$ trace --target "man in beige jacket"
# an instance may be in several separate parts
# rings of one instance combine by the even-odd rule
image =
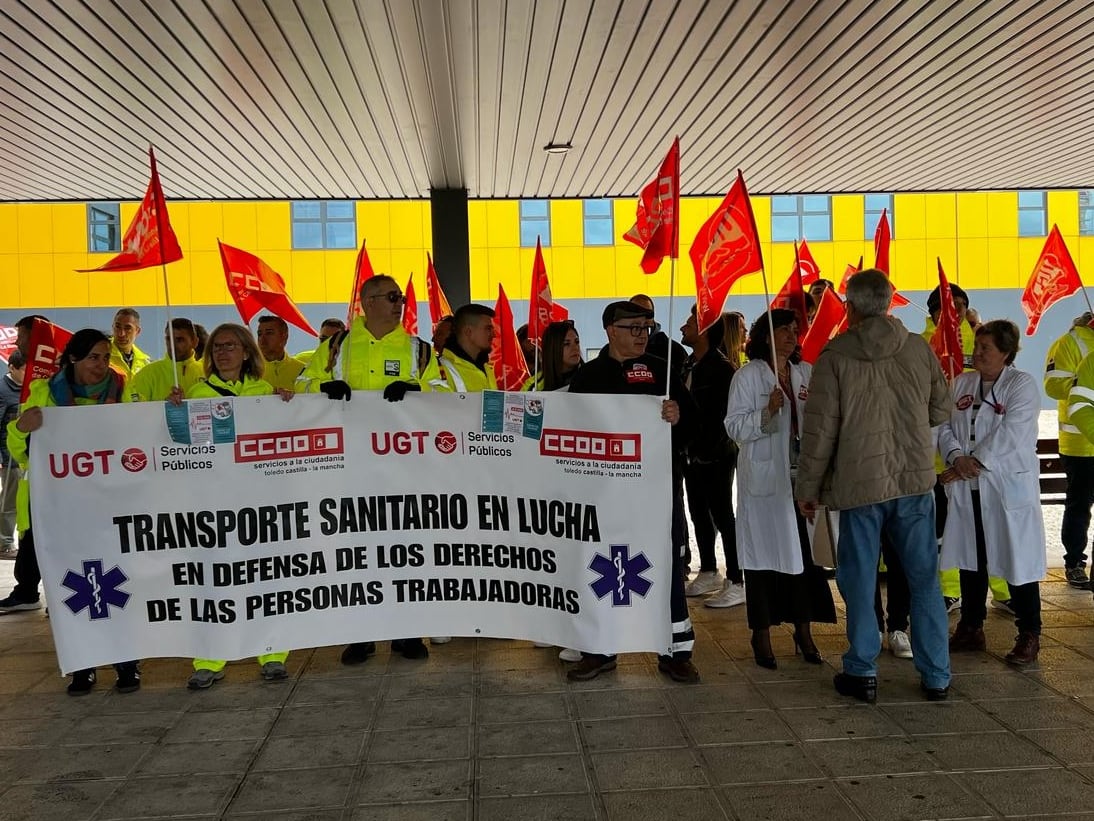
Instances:
[[[840,511],[837,582],[847,608],[848,651],[843,655],[843,671],[834,678],[836,690],[870,703],[877,698],[876,658],[881,650],[873,604],[882,529],[890,537],[907,575],[911,594],[911,638],[915,662],[928,700],[945,700],[950,680],[947,615],[939,587],[937,547],[934,528],[934,437],[931,429],[948,419],[953,401],[937,360],[927,343],[888,314],[893,288],[882,271],[868,270],[852,276],[847,287],[848,332],[829,342],[814,366],[803,421],[800,461],[795,492],[802,513],[811,520],[818,503]]]

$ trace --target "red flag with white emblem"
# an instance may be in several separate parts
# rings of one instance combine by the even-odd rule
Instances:
[[[845,321],[845,306],[832,289],[826,287],[822,295],[816,312],[803,341],[801,351],[802,360],[810,364],[814,363],[828,341],[836,335]]]
[[[807,287],[819,279],[819,267],[813,258],[804,238],[800,245],[795,245],[795,263],[790,275],[770,305],[771,309],[786,309],[794,311],[797,316],[800,337],[804,338],[809,324],[805,293]]]
[[[318,335],[287,293],[281,276],[255,255],[218,241],[228,289],[245,325],[260,311],[266,310],[314,336]]]
[[[362,315],[363,311],[360,301],[361,288],[365,281],[371,278],[375,275],[367,253],[365,240],[363,239],[355,264],[355,274],[347,315],[347,327],[351,326],[355,318]]]
[[[1033,335],[1045,311],[1054,303],[1074,293],[1082,287],[1081,277],[1058,228],[1054,223],[1021,298],[1021,306],[1028,319],[1025,335]]]
[[[514,318],[511,306],[503,287],[499,282],[499,293],[495,308],[494,322],[495,330],[489,361],[494,370],[496,381],[499,389],[509,391],[520,391],[529,377],[528,366],[515,331]]]
[[[533,267],[529,305],[528,336],[536,345],[540,345],[545,328],[552,322],[566,320],[569,315],[567,309],[554,302],[542,253],[540,241],[538,237]]]
[[[183,254],[171,225],[158,173],[154,152],[150,147],[149,152],[151,176],[144,198],[123,238],[121,253],[97,268],[91,269],[76,269],[81,272],[112,271],[131,271],[173,262],[183,258]]]
[[[450,305],[442,289],[430,255],[427,252],[427,292],[432,328],[434,333],[438,324],[444,317],[454,315]]]
[[[719,319],[725,301],[733,284],[744,276],[762,270],[762,258],[758,235],[743,175],[738,170],[738,176],[722,203],[700,229],[694,240],[689,253],[695,270],[697,302],[697,315],[700,331],[705,330]]]
[[[32,381],[36,379],[48,379],[58,372],[60,355],[73,334],[65,328],[41,319],[34,319],[29,333],[27,349],[28,353],[26,369],[22,385],[20,401],[26,401]]]
[[[936,329],[930,341],[930,345],[938,357],[944,373],[951,381],[963,371],[964,358],[959,325],[960,321],[954,304],[952,292],[939,258],[938,264],[939,291],[941,306]]]
[[[16,343],[18,332],[16,328],[0,325],[0,360],[7,362],[13,353],[17,350]]]
[[[648,274],[656,273],[666,255],[675,260],[679,257],[679,166],[680,156],[679,139],[677,136],[656,177],[641,190],[637,205],[636,222],[622,237],[644,249],[641,265],[642,270]]]
[[[413,274],[411,274],[404,293],[406,302],[404,308],[402,319],[402,324],[404,328],[411,336],[418,336],[418,305],[413,283]]]

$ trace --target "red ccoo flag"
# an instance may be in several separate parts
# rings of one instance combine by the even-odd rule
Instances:
[[[641,265],[642,270],[648,274],[656,273],[666,255],[676,260],[679,256],[679,163],[680,157],[679,140],[677,136],[656,177],[642,189],[637,206],[636,224],[622,237],[644,249]]]
[[[938,263],[939,290],[941,305],[937,327],[929,343],[938,357],[944,373],[951,381],[963,371],[964,357],[961,340],[959,322],[950,287],[939,258]]]
[[[567,309],[553,301],[546,269],[542,254],[540,241],[537,236],[536,254],[533,267],[529,305],[528,338],[538,346],[541,342],[543,333],[549,323],[567,319],[569,315]]]
[[[1028,319],[1025,335],[1033,335],[1044,313],[1052,304],[1074,293],[1082,287],[1082,281],[1072,258],[1056,224],[1054,224],[1021,298],[1021,306]]]
[[[493,368],[498,388],[507,391],[519,391],[530,376],[525,358],[516,335],[512,310],[503,286],[499,283],[499,293],[495,308],[494,324],[495,334],[489,359]]]
[[[149,152],[151,176],[144,198],[123,238],[121,253],[96,269],[77,269],[81,272],[110,271],[131,271],[173,262],[183,258],[182,252],[172,228],[160,183],[154,153],[150,147]]]
[[[695,270],[697,302],[697,315],[700,331],[705,330],[718,320],[732,285],[743,276],[761,270],[763,264],[758,235],[743,176],[738,170],[738,176],[722,203],[700,229],[693,242],[689,253]]]
[[[360,296],[361,288],[365,281],[371,278],[375,275],[366,250],[365,240],[363,239],[355,264],[355,276],[347,311],[347,327],[351,326],[355,318],[364,314],[360,302]]]
[[[769,306],[772,310],[780,308],[794,311],[797,316],[800,338],[804,338],[809,325],[805,291],[806,287],[819,279],[819,267],[813,258],[804,238],[800,246],[795,243],[795,264],[789,277]]]
[[[16,344],[18,333],[17,328],[5,326],[0,326],[0,360],[7,362],[11,356],[17,349]]]
[[[411,336],[418,336],[418,305],[413,283],[413,274],[411,274],[404,293],[406,302],[404,308],[402,319],[402,324],[404,328]]]
[[[802,343],[801,355],[803,360],[810,364],[814,363],[828,341],[838,333],[846,318],[845,306],[831,288],[826,287],[822,295],[816,312]]]
[[[263,310],[267,310],[314,336],[318,335],[286,292],[282,277],[255,255],[225,244],[217,240],[226,277],[227,286],[245,325],[249,323],[253,316]]]
[[[32,381],[36,379],[49,379],[60,369],[58,361],[61,353],[73,334],[65,328],[41,319],[35,319],[31,327],[27,347],[28,355],[25,375],[23,380],[20,401],[26,401]]]
[[[427,292],[432,328],[434,333],[438,324],[444,317],[454,315],[451,307],[440,285],[439,280],[430,256],[427,252]]]
[[[882,213],[876,228],[874,236],[875,258],[875,267],[889,276],[889,250],[891,238],[891,232],[887,215],[887,209],[883,209]]]

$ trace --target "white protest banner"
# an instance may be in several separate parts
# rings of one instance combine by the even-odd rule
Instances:
[[[236,659],[273,651],[411,636],[446,635],[524,638],[597,652],[669,651],[670,444],[658,397],[528,394],[524,409],[490,395],[412,395],[396,404],[372,394],[356,393],[348,404],[314,396],[219,399],[186,403],[182,435],[222,443],[180,445],[169,438],[163,403],[44,409],[44,425],[31,436],[32,522],[58,654],[64,671],[135,658],[170,656]]]

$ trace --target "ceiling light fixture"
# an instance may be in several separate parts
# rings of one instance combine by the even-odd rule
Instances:
[[[566,154],[571,150],[572,146],[570,142],[562,143],[556,143],[552,142],[544,146],[544,151],[550,154]]]

